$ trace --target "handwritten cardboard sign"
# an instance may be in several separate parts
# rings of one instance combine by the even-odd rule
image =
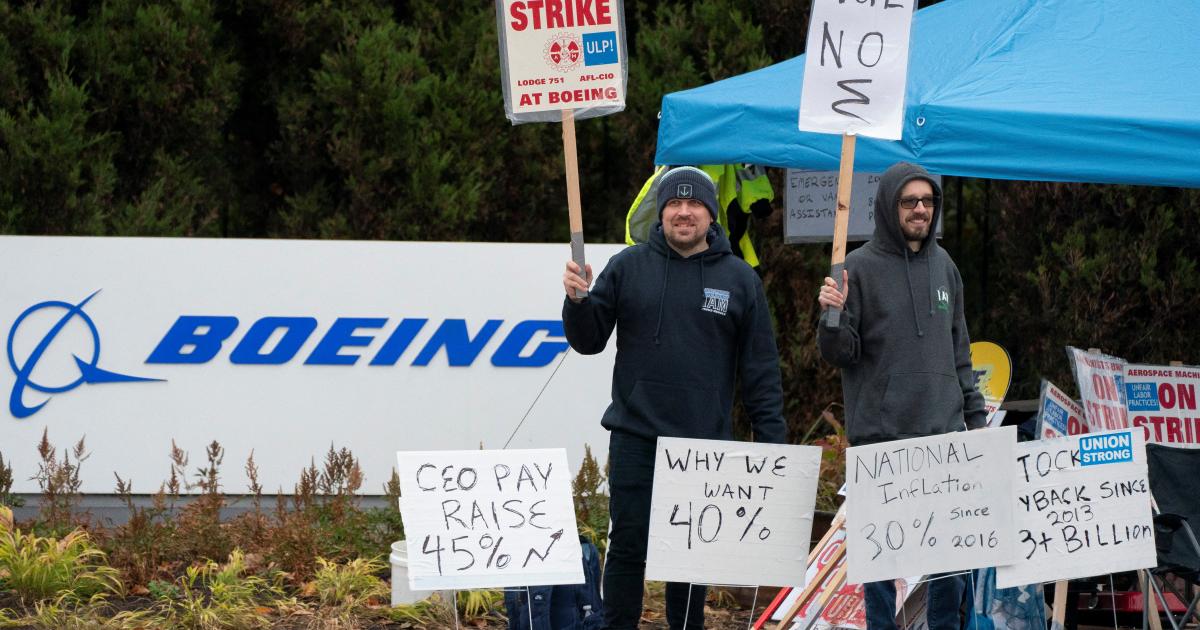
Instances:
[[[402,491],[401,510],[407,538],[409,585],[414,590],[457,589],[583,583],[581,552],[570,491],[571,479],[564,449],[533,449],[529,450],[411,451],[398,453],[398,472]]]
[[[1084,418],[1084,409],[1059,388],[1049,381],[1043,379],[1042,384],[1037,417],[1037,434],[1040,439],[1049,439],[1072,435],[1076,435],[1088,432],[1088,428]]]
[[[1126,363],[1124,359],[1096,352],[1089,352],[1068,346],[1067,351],[1072,364],[1090,432],[1100,432],[1129,427],[1125,402],[1125,389],[1123,383],[1123,374]]]
[[[658,438],[646,571],[647,580],[750,585],[786,585],[799,583],[805,576],[821,455],[820,447],[674,438]]]
[[[831,242],[833,238],[837,195],[838,173],[834,171],[819,171],[788,169],[785,196],[786,214],[784,224],[785,244]],[[874,173],[854,172],[852,189],[856,193],[852,196],[847,235],[847,241],[865,241],[872,238],[874,231],[874,198],[878,185],[880,174]],[[942,213],[938,217],[935,233],[940,238],[942,234]],[[942,176],[934,174],[933,178],[941,185]]]
[[[1142,433],[1134,429],[1023,442],[1017,445],[1015,500],[1019,561],[997,568],[997,586],[1001,588],[1152,567],[1157,565],[1152,520],[1151,499]]]
[[[1016,440],[1016,427],[1008,426],[853,447],[847,450],[847,547],[849,559],[847,582],[858,583],[991,566],[1008,563],[1016,550],[1013,523],[1012,476],[996,473],[1011,466]]]
[[[911,24],[916,0],[881,0],[875,1],[813,0],[799,113],[799,130],[804,131],[841,134],[850,133],[891,140],[901,140]]]
[[[1179,366],[1127,365],[1124,372],[1127,412],[1132,426],[1143,428],[1146,442],[1186,448],[1200,448],[1200,411],[1198,411],[1197,390],[1200,383],[1200,368]]]

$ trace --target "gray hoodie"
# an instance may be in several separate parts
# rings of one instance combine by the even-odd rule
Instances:
[[[823,313],[818,328],[818,345],[823,358],[842,369],[847,438],[854,445],[938,434],[985,425],[983,398],[975,388],[963,302],[960,272],[946,251],[937,244],[934,232],[941,212],[940,204],[931,217],[929,233],[916,253],[910,251],[900,227],[897,209],[901,189],[912,179],[928,180],[940,200],[941,188],[921,166],[899,162],[882,174],[874,204],[875,231],[872,239],[846,257],[849,285],[840,329],[830,328]]]

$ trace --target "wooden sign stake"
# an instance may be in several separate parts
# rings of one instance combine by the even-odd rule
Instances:
[[[856,135],[847,133],[842,135],[842,145],[838,183],[837,204],[832,252],[830,277],[836,282],[840,291],[845,291],[842,278],[844,266],[850,209],[855,145]],[[839,328],[841,320],[841,309],[830,307],[826,324],[833,328]]]
[[[581,213],[581,205],[575,128],[573,110],[562,109],[562,131],[567,189],[571,251],[572,259],[579,267],[579,273],[586,283],[587,277],[585,265],[583,227]],[[584,298],[588,295],[587,291],[576,290],[576,298]]]

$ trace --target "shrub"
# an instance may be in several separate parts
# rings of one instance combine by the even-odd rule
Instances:
[[[600,490],[605,482],[605,477],[592,453],[589,445],[585,445],[585,453],[578,472],[572,483],[573,502],[576,510],[576,520],[581,534],[594,543],[602,554],[606,551],[609,514],[608,505],[608,495]]]
[[[135,505],[131,492],[131,484],[114,473],[117,480],[116,493],[125,504],[129,513],[128,520],[122,525],[110,531],[105,544],[111,564],[122,571],[127,582],[136,585],[144,585],[161,576],[164,566],[171,557],[177,523],[170,517],[166,493],[162,488],[152,496],[152,504],[148,508]]]
[[[94,545],[86,531],[76,530],[59,539],[22,533],[13,523],[11,513],[7,508],[0,508],[0,584],[26,605],[55,599],[65,594],[81,599],[86,599],[96,594],[123,593],[123,588],[117,570],[107,566],[104,552]]]
[[[39,468],[34,478],[38,483],[42,495],[41,512],[41,525],[53,532],[63,532],[72,529],[76,522],[75,509],[80,500],[79,489],[81,485],[80,466],[88,457],[83,436],[71,450],[63,449],[62,462],[58,461],[54,445],[48,440],[48,428],[43,431],[42,438],[37,447],[40,459]],[[70,457],[74,453],[74,462]]]
[[[244,555],[238,550],[233,550],[224,566],[210,560],[187,568],[184,574],[173,583],[174,589],[159,587],[155,601],[155,610],[167,626],[202,629],[266,627],[270,621],[260,609],[260,604],[273,602],[283,597],[282,590],[261,577],[247,574]]]
[[[382,599],[390,594],[389,585],[377,576],[389,567],[378,558],[359,558],[340,564],[321,558],[317,558],[318,567],[311,585],[314,597],[324,606],[349,610],[362,609],[374,599]]]
[[[0,506],[5,506],[20,507],[19,498],[11,494],[11,489],[13,481],[13,471],[11,465],[6,464],[2,453],[0,453]]]

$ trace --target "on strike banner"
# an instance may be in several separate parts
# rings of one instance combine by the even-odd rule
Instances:
[[[799,583],[806,571],[821,456],[821,447],[659,437],[658,441],[646,567],[646,579],[670,581],[750,585],[786,585]]]
[[[1200,384],[1200,368],[1190,367],[1139,365],[1126,366],[1124,380],[1128,413],[1132,426],[1143,428],[1145,441],[1175,447],[1200,448],[1200,413],[1197,409],[1196,387]]]
[[[858,583],[999,565],[1010,562],[1016,550],[1012,500],[1012,475],[996,475],[996,471],[1010,469],[1016,442],[1016,427],[1008,426],[853,447],[847,450],[847,551],[849,558],[847,582]]]
[[[1090,432],[1101,432],[1129,427],[1125,401],[1125,389],[1123,385],[1123,372],[1127,362],[1123,359],[1100,353],[1093,353],[1068,346],[1067,351],[1073,367],[1088,426]]]
[[[1084,420],[1084,411],[1082,407],[1051,382],[1043,379],[1041,389],[1037,420],[1037,433],[1040,439],[1049,439],[1080,434],[1088,432],[1088,428]]]
[[[502,35],[500,39],[502,66],[507,110],[512,114],[604,107],[603,114],[618,111],[625,105],[625,40],[623,30],[623,12],[620,0],[497,0],[497,9]]]
[[[997,586],[1001,588],[1153,567],[1157,565],[1144,443],[1139,431],[1127,430],[1024,442],[1017,445],[1015,499],[1019,560],[1014,564],[997,567]]]
[[[527,450],[413,451],[397,453],[402,496],[401,509],[407,540],[409,586],[414,590],[460,589],[583,583],[582,559],[570,489],[571,479],[564,449],[535,449]]]
[[[799,130],[804,131],[841,134],[848,133],[892,140],[901,140],[911,24],[916,0],[889,0],[846,2],[842,0],[813,0],[799,113]]]

